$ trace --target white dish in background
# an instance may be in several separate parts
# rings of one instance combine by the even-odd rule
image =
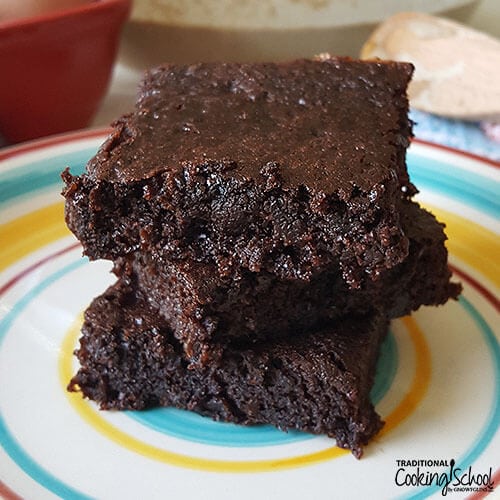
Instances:
[[[337,55],[357,56],[363,44],[377,23],[398,12],[418,11],[432,13],[443,13],[464,22],[473,15],[479,3],[473,0],[386,0],[382,2],[370,0],[270,0],[255,2],[228,0],[184,0],[181,8],[178,0],[141,0],[134,3],[131,19],[126,28],[122,51],[123,60],[128,64],[142,68],[166,62],[185,63],[204,61],[269,61],[309,57],[319,53],[328,52]]]

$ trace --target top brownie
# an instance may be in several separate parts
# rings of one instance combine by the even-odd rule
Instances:
[[[65,174],[68,224],[81,240],[89,257],[113,259],[136,250],[160,253],[164,257],[216,262],[222,276],[241,266],[257,272],[263,268],[282,277],[308,278],[315,269],[338,259],[346,280],[353,287],[404,260],[409,244],[400,227],[396,199],[411,196],[416,190],[409,181],[405,165],[405,151],[411,135],[406,88],[413,70],[411,64],[326,57],[285,63],[236,64],[206,63],[187,66],[162,66],[150,71],[143,80],[134,112],[113,123],[113,132],[87,167],[87,172],[78,178]]]

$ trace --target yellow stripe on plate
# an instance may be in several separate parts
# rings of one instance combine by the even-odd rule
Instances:
[[[7,223],[0,225],[0,271],[2,271],[17,261],[42,247],[59,239],[68,236],[70,233],[64,222],[64,205],[62,201],[42,208],[22,216]]]
[[[409,390],[398,405],[385,419],[385,425],[380,434],[381,436],[391,431],[412,413],[417,407],[420,401],[424,398],[429,386],[432,372],[430,350],[423,334],[415,320],[412,317],[408,316],[402,319],[402,320],[411,338],[415,352],[416,360],[416,371]]]
[[[500,267],[499,263],[500,247],[500,239],[495,233],[471,221],[446,210],[432,206],[424,205],[427,208],[435,215],[438,220],[445,223],[446,227],[445,231],[448,237],[447,246],[450,254],[458,258],[481,274],[498,287],[500,286]]]
[[[52,205],[34,211],[0,226],[0,272],[18,260],[46,245],[71,234],[64,223],[64,205],[61,201]],[[477,271],[497,286],[500,286],[500,266],[497,258],[500,253],[500,245],[498,236],[494,233],[475,223],[451,212],[432,206],[425,205],[438,219],[446,224],[446,233],[449,237],[447,244],[450,253],[458,258]]]

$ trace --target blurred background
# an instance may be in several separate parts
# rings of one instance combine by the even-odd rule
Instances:
[[[145,68],[164,62],[283,60],[326,52],[331,54],[411,60],[417,69],[411,94],[414,120],[419,122],[417,130],[422,138],[439,137],[443,143],[500,159],[497,123],[500,119],[500,43],[500,0],[133,0],[0,0],[0,62],[3,74],[0,80],[0,130],[5,144],[89,126],[103,126],[132,108],[138,83]],[[402,12],[413,12],[409,15],[394,15]]]
[[[358,56],[363,44],[378,23],[399,12],[414,11],[437,13],[460,21],[496,36],[500,36],[500,2],[495,0],[266,0],[135,0],[130,21],[126,26],[122,55],[127,62],[140,67],[149,65],[163,59],[175,62],[202,60],[272,60],[311,55],[326,51],[341,55]]]

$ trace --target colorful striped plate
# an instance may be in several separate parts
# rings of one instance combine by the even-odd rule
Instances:
[[[296,432],[286,434],[268,426],[244,427],[215,422],[191,413],[164,408],[143,412],[100,412],[95,405],[64,389],[77,365],[72,357],[84,307],[112,281],[109,262],[93,262],[81,257],[81,248],[65,227],[59,173],[67,165],[79,173],[104,139],[106,130],[99,130],[56,137],[1,151],[0,157],[0,497],[39,499],[61,497],[67,499],[94,498],[136,499],[141,498],[225,499],[286,498],[409,498],[442,497],[443,487],[451,498],[481,498],[500,478],[500,423],[499,268],[500,165],[459,152],[415,141],[407,155],[411,177],[421,191],[418,199],[448,225],[450,258],[456,277],[465,285],[461,299],[440,308],[423,308],[411,317],[394,321],[382,351],[372,398],[387,424],[359,462],[329,439]]]

